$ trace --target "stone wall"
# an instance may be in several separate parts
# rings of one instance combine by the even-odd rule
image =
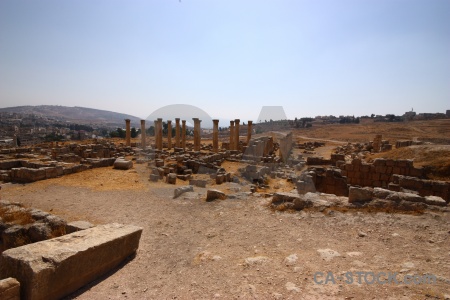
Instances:
[[[396,148],[409,147],[407,146],[416,145],[420,145],[424,143],[410,140],[400,140],[396,142]]]
[[[389,184],[389,189],[398,191],[402,189],[410,190],[418,192],[420,196],[437,196],[442,198],[448,203],[450,200],[450,182],[438,181],[426,180],[414,177],[398,175],[392,175],[392,183]]]
[[[65,234],[87,228],[94,226],[87,222],[78,221],[69,223],[59,217],[37,209],[25,208],[19,203],[11,203],[7,201],[0,201],[0,253],[5,250],[21,246],[28,244],[45,240],[55,237],[61,236]]]
[[[423,177],[424,172],[422,168],[414,168],[412,160],[375,159],[375,160],[372,164],[363,162],[359,159],[354,159],[351,163],[341,164],[340,167],[342,171],[342,175],[347,177],[348,184],[355,185],[377,187],[382,187],[387,188],[389,183],[391,180],[391,176],[395,174],[417,177]]]
[[[312,168],[305,174],[310,175],[314,183],[316,190],[319,192],[330,194],[334,194],[338,196],[348,196],[348,187],[347,178],[342,175],[342,171],[337,168],[329,168],[315,167],[317,168]]]

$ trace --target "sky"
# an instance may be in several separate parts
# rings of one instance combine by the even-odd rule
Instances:
[[[113,111],[145,118],[157,109],[169,104],[189,104],[201,108],[213,118],[256,120],[263,106],[282,106],[288,118],[339,115],[401,114],[412,109],[417,112],[443,113],[450,108],[450,0],[234,0],[104,0],[0,0],[0,107],[28,105],[52,105],[79,106]]]

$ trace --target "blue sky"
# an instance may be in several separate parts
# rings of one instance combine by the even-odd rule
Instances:
[[[285,0],[258,1],[248,0],[151,0],[147,1],[45,0],[0,0],[0,107],[41,104],[91,107],[125,113],[144,118],[160,107],[171,104],[190,104],[200,107],[214,118],[256,120],[262,106],[282,105],[289,118],[323,115],[340,115],[401,114],[412,109],[418,112],[445,112],[450,106],[450,0],[332,0],[289,1]]]

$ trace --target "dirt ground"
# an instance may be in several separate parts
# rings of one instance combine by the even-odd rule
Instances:
[[[98,224],[117,222],[141,226],[143,231],[137,255],[106,275],[72,295],[68,299],[325,299],[445,299],[450,297],[450,213],[433,211],[418,215],[394,213],[369,213],[358,211],[342,212],[331,209],[323,211],[281,212],[272,211],[268,206],[270,199],[258,194],[247,196],[250,186],[243,178],[240,183],[216,185],[211,181],[207,188],[216,188],[236,198],[205,202],[207,189],[194,187],[194,192],[186,193],[176,199],[172,198],[174,186],[162,182],[154,183],[148,181],[149,171],[144,164],[136,164],[132,170],[124,171],[107,168],[99,168],[58,178],[27,184],[4,184],[1,193],[2,200],[17,201],[29,206],[51,212],[70,221],[85,220]],[[358,283],[357,271],[379,273],[398,273],[396,278],[399,283],[373,283],[370,273]],[[411,284],[400,283],[406,274],[422,276],[426,274],[435,275],[435,283]],[[341,141],[345,138],[330,129],[320,138]],[[288,191],[294,187],[280,180],[277,189]],[[229,171],[236,171],[240,164],[228,163],[223,165]],[[295,132],[296,137],[319,138],[303,132]],[[373,139],[375,132],[359,137],[361,141]],[[325,283],[327,274],[332,274],[334,281],[330,279]],[[178,179],[177,185],[188,184]],[[272,180],[271,186],[277,185],[277,180]],[[353,282],[348,280],[351,273]]]

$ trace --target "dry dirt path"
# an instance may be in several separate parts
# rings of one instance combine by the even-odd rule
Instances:
[[[150,184],[147,179],[148,173],[143,165],[137,165],[133,171],[125,172],[107,168],[91,170],[81,173],[25,185],[13,184],[5,185],[2,191],[2,200],[16,201],[57,214],[69,220],[87,220],[97,224],[115,222],[138,225],[144,229],[136,257],[68,298],[82,300],[91,299],[358,299],[439,299],[448,293],[450,284],[450,220],[448,214],[430,212],[419,216],[400,214],[350,212],[342,213],[337,211],[284,213],[274,212],[266,207],[268,199],[257,197],[221,200],[208,203],[204,201],[206,189],[199,188],[176,199],[172,199],[174,187],[162,183]],[[319,284],[314,281],[314,274],[332,272],[336,276],[356,271],[375,272],[399,272],[398,280],[405,274],[432,274],[437,276],[437,283],[417,285],[395,284],[370,284],[353,282],[349,283],[342,282]],[[215,187],[230,193],[248,190],[248,185],[229,183]]]

